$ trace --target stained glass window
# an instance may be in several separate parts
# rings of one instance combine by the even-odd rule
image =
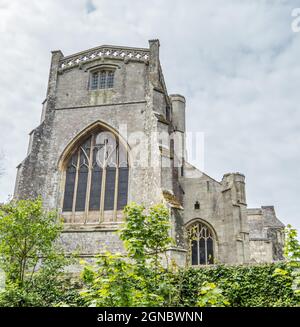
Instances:
[[[120,167],[119,170],[118,189],[118,195],[117,210],[123,209],[126,204],[127,204],[128,188],[128,177],[129,171],[128,167]]]
[[[64,211],[72,211],[73,198],[74,194],[74,188],[76,175],[77,165],[77,156],[73,155],[69,161],[68,164],[66,171],[65,191],[64,198],[64,203],[63,205]]]
[[[122,210],[127,203],[129,171],[126,149],[113,134],[104,130],[99,132],[91,134],[75,149],[66,166],[63,208],[63,212],[85,212],[88,222],[88,212],[103,211],[113,211]]]
[[[188,236],[190,256],[190,261],[192,265],[205,265],[214,263],[214,241],[215,243],[214,235],[212,231],[208,226],[201,222],[197,222],[188,228]]]

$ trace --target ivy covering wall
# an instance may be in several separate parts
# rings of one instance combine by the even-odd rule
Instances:
[[[212,267],[194,268],[179,271],[177,277],[177,285],[181,288],[180,293],[180,305],[189,306],[195,306],[198,298],[199,289],[204,282],[211,282],[216,284],[223,292],[223,294],[228,301],[230,306],[239,307],[251,307],[260,306],[264,307],[285,306],[295,306],[299,305],[299,296],[296,295],[293,289],[295,282],[294,283],[293,270],[285,263],[278,263],[274,264],[253,265],[245,266],[227,266],[221,265]]]

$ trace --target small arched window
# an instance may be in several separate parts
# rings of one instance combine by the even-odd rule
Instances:
[[[194,209],[197,210],[201,209],[200,208],[200,205],[199,201],[196,201],[194,205]]]
[[[197,222],[192,225],[188,228],[188,239],[189,245],[190,261],[191,265],[205,265],[214,263],[214,251],[215,241],[214,234],[210,227],[205,224],[201,222]]]
[[[91,73],[90,82],[90,89],[93,90],[102,89],[106,89],[113,88],[114,86],[114,71],[112,70],[102,70],[94,72]]]
[[[115,220],[117,216],[117,212],[123,209],[127,203],[128,189],[128,180],[129,170],[126,150],[117,137],[108,131],[103,130],[90,134],[73,152],[66,165],[66,172],[63,205],[63,212],[69,217],[68,222],[102,222],[109,212],[109,220]]]

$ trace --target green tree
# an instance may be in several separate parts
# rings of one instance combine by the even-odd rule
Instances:
[[[144,265],[146,259],[150,260],[153,264],[154,268],[158,269],[161,255],[165,253],[172,244],[172,239],[169,234],[170,228],[170,222],[169,211],[164,205],[160,204],[150,207],[148,213],[145,213],[145,208],[142,206],[135,203],[132,203],[124,208],[124,218],[125,222],[123,227],[120,231],[120,237],[123,242],[129,256],[137,262],[137,264]]]
[[[146,212],[145,207],[132,203],[124,209],[125,224],[119,233],[121,240],[123,240],[126,251],[126,255],[116,254],[112,254],[108,252],[97,259],[96,266],[86,265],[83,272],[83,279],[87,288],[81,294],[88,305],[105,306],[149,306],[162,305],[171,298],[169,295],[172,288],[167,270],[161,264],[161,255],[165,254],[171,243],[171,239],[169,234],[170,226],[168,209],[161,204],[153,206]]]
[[[58,221],[56,212],[46,212],[43,208],[41,198],[36,200],[23,200],[15,201],[5,204],[0,207],[0,266],[5,273],[6,280],[5,291],[0,294],[0,301],[6,305],[50,305],[58,295],[64,267],[67,262],[63,253],[56,247],[56,242],[63,227],[62,222]]]
[[[155,294],[148,294],[145,285],[144,280],[141,275],[137,274],[136,266],[132,263],[125,260],[121,254],[112,254],[109,252],[99,256],[96,262],[96,266],[85,265],[82,277],[87,289],[80,292],[81,295],[88,306],[105,307],[117,307],[148,306],[157,304],[158,296]]]
[[[288,224],[285,229],[285,241],[284,254],[286,258],[288,261],[296,266],[300,266],[300,246],[299,242],[297,238],[297,230],[293,228],[290,224]]]
[[[287,261],[288,266],[292,269],[292,275],[294,278],[294,287],[295,293],[299,298],[299,305],[300,303],[300,244],[297,238],[297,230],[293,228],[290,224],[288,224],[285,229],[285,241],[284,254]],[[280,275],[284,276],[287,272],[284,270],[282,270]],[[276,271],[277,274],[280,274],[280,272]]]
[[[168,209],[162,204],[155,205],[146,210],[144,206],[139,205],[134,202],[124,208],[124,218],[125,222],[123,227],[119,232],[121,240],[123,240],[129,258],[135,262],[136,272],[140,279],[146,298],[148,297],[148,303],[155,304],[155,298],[158,302],[155,305],[159,305],[172,299],[171,293],[174,293],[174,288],[171,282],[172,276],[168,262],[167,250],[172,246],[173,240],[170,236],[170,214]],[[162,260],[165,261],[163,266]]]
[[[175,306],[182,305],[182,296],[183,278],[179,277],[180,271],[174,262],[168,265],[167,251],[173,242],[170,236],[170,219],[168,209],[161,204],[153,206],[146,211],[143,206],[133,203],[124,208],[125,223],[119,234],[124,243],[126,254],[112,254],[108,252],[100,256],[97,260],[96,265],[85,265],[82,277],[86,287],[81,294],[88,306]],[[228,304],[220,289],[213,283],[202,283],[196,288],[197,298],[195,305],[224,306]]]

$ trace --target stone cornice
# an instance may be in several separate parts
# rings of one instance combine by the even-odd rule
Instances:
[[[104,45],[84,51],[68,56],[64,57],[60,60],[59,67],[60,71],[68,69],[102,58],[111,59],[132,60],[148,63],[149,57],[149,53],[150,55],[149,49],[143,48],[120,47],[116,46]]]

